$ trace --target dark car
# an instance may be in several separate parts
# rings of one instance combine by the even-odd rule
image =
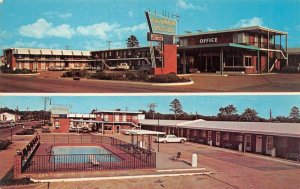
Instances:
[[[19,132],[16,133],[16,135],[32,135],[36,132],[35,131],[34,129],[26,129],[24,130],[23,130]]]
[[[51,133],[50,129],[47,127],[43,128],[42,129],[42,133]]]

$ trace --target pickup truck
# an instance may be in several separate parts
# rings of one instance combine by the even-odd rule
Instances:
[[[163,137],[159,138],[154,141],[158,142],[167,143],[172,143],[170,142],[175,143],[184,143],[188,140],[186,138],[182,137],[178,137],[174,135],[166,135]]]

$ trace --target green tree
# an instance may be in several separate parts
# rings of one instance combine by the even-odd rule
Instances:
[[[233,105],[232,104],[228,105],[229,106],[219,108],[219,112],[218,116],[229,116],[234,115],[237,111],[236,107]]]
[[[139,42],[137,38],[135,37],[137,36],[131,35],[126,41],[127,47],[139,47]]]
[[[170,105],[170,111],[174,112],[174,117],[176,121],[177,115],[180,115],[184,113],[181,103],[176,97],[170,104],[169,107]]]
[[[257,114],[256,110],[248,108],[246,108],[244,112],[243,114],[242,112],[241,119],[243,121],[259,121],[258,112]]]
[[[298,107],[294,106],[293,106],[290,113],[289,118],[294,120],[298,120],[300,118],[299,109]]]

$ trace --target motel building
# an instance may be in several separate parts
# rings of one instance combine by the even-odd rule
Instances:
[[[178,36],[179,42],[178,52],[179,56],[177,63],[182,73],[199,72],[239,72],[248,74],[261,73],[268,73],[273,71],[280,70],[283,66],[288,65],[287,44],[288,33],[281,31],[259,26],[252,26],[254,27],[249,27],[216,31],[193,33],[189,33]]]
[[[0,121],[4,122],[9,121],[13,121],[15,122],[19,120],[20,118],[21,117],[17,114],[7,112],[4,112],[0,113]]]
[[[122,130],[133,129],[140,129],[139,122],[145,119],[145,115],[141,112],[127,111],[117,111],[97,110],[92,112],[92,114],[75,114],[69,113],[64,116],[60,116],[60,118],[56,118],[53,131],[54,133],[83,132],[98,132],[104,134],[108,134],[121,133]],[[59,117],[56,114],[55,117]]]
[[[79,69],[83,69],[90,64],[91,53],[90,51],[70,50],[48,49],[26,48],[11,48],[5,49],[3,51],[4,58],[3,58],[6,65],[13,70],[20,69],[26,69],[36,71],[44,70],[48,70],[48,68],[56,68]]]
[[[234,72],[249,74],[269,73],[280,70],[283,67],[289,65],[287,46],[288,33],[269,28],[258,26],[249,27],[196,33],[189,33],[177,36],[177,46],[173,36],[152,33],[148,33],[149,46],[141,47],[110,49],[91,51],[68,50],[48,49],[20,48],[3,49],[4,56],[3,60],[5,64],[12,69],[46,70],[52,67],[62,67],[68,69],[80,69],[89,68],[108,69],[116,67],[122,63],[128,63],[130,70],[141,70],[146,71],[154,75],[172,73],[190,73],[209,72],[213,73]],[[152,40],[161,40],[156,42]]]
[[[263,122],[241,122],[219,121],[213,121],[195,120],[191,121],[183,120],[153,120],[148,119],[140,121],[141,129],[164,132],[167,134],[173,134],[179,137],[186,137],[188,141],[198,143],[235,150],[260,154],[292,160],[300,161],[300,128],[299,123],[285,123]]]

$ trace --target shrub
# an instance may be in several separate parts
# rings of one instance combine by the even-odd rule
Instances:
[[[87,77],[89,75],[87,71],[88,70],[72,70],[65,72],[63,75],[63,77]]]
[[[176,74],[172,73],[168,74],[164,74],[152,76],[148,81],[151,82],[164,83],[168,83],[185,82],[190,81],[189,79],[183,78],[178,77]]]
[[[0,150],[5,150],[12,142],[10,140],[4,139],[5,140],[0,140]]]
[[[279,69],[279,72],[284,73],[300,73],[300,67],[298,66],[287,66],[283,67],[280,71]]]

